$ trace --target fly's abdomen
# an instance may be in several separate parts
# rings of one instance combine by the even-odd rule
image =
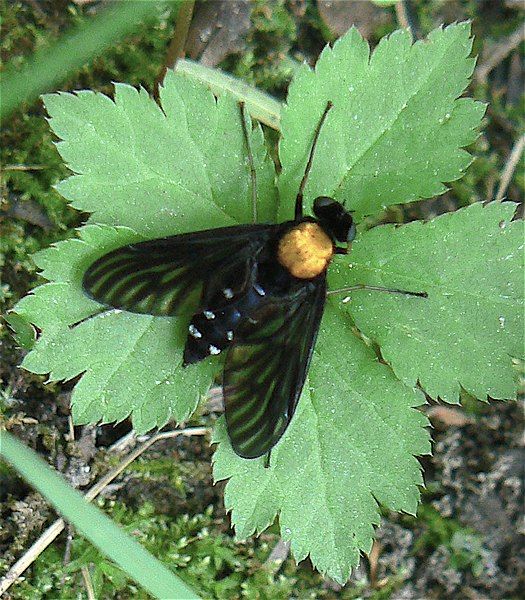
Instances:
[[[188,328],[188,334],[184,351],[183,366],[198,362],[211,355],[217,355],[229,347],[235,337],[235,332],[239,324],[246,319],[259,307],[261,303],[266,301],[266,293],[262,286],[255,284],[240,297],[232,297],[230,302],[223,306],[218,310],[206,309],[193,315]]]

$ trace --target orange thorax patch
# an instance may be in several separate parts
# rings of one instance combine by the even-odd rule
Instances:
[[[295,277],[303,279],[311,279],[323,272],[327,267],[334,253],[334,249],[332,241],[319,224],[311,222],[303,222],[289,230],[279,241],[277,255],[279,262]]]

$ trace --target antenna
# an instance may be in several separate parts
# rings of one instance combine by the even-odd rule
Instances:
[[[321,117],[317,125],[314,135],[314,137],[308,160],[303,177],[301,181],[296,199],[295,208],[295,220],[301,219],[303,215],[303,197],[305,185],[311,169],[315,150],[321,129],[329,111],[333,106],[333,102],[328,101]]]

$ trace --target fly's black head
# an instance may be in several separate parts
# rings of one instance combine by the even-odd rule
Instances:
[[[323,228],[333,235],[338,242],[344,243],[348,243],[352,242],[356,235],[356,231],[351,214],[345,209],[343,205],[331,198],[326,196],[319,196],[314,201],[313,210]]]

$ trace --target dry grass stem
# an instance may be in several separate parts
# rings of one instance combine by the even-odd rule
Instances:
[[[84,583],[86,590],[88,600],[96,600],[94,589],[89,571],[87,566],[81,567],[81,571]]]
[[[522,22],[514,32],[490,49],[490,54],[486,60],[478,66],[475,72],[475,78],[479,83],[483,84],[487,83],[489,73],[511,53],[515,49],[525,40],[525,27]]]
[[[503,199],[512,179],[515,170],[521,158],[525,145],[525,133],[516,142],[514,145],[504,168],[496,194],[495,201],[499,202]]]

